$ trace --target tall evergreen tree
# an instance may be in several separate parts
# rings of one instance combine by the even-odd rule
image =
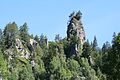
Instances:
[[[83,50],[82,55],[83,57],[88,58],[90,56],[91,50],[90,45],[88,39],[87,42],[85,42],[83,46],[83,48],[82,52]]]
[[[41,48],[45,49],[46,48],[48,43],[47,40],[48,40],[47,37],[42,34],[41,34],[40,38],[40,42],[39,43]]]
[[[97,41],[97,39],[95,35],[94,37],[92,49],[93,47],[93,50],[96,50],[97,46],[98,46]]]
[[[15,22],[7,24],[4,30],[4,39],[6,48],[14,47],[15,43],[15,38],[18,38],[19,34],[18,28],[16,23]]]
[[[62,40],[59,34],[58,33],[55,37],[55,41],[58,42],[61,40]]]
[[[2,37],[2,30],[0,28],[0,41]]]
[[[111,48],[111,46],[109,42],[107,40],[107,42],[103,44],[102,49],[102,51],[103,53],[108,52]]]
[[[2,42],[3,38],[3,34],[1,28],[0,30],[0,47],[2,47],[3,41]]]
[[[112,44],[114,44],[116,36],[116,33],[114,31],[113,35]]]
[[[35,40],[39,43],[40,41],[38,36],[36,35],[34,39]]]
[[[19,32],[20,30],[20,35],[21,39],[25,42],[29,42],[30,36],[29,38],[28,29],[27,23],[24,23],[22,27],[21,25]]]
[[[108,55],[108,63],[109,61],[108,66],[109,71],[107,73],[109,76],[109,78],[107,79],[112,80],[119,80],[120,78],[120,34],[119,32],[115,39],[114,44],[113,42],[112,48],[109,54]],[[107,65],[106,64],[106,66],[107,66]]]

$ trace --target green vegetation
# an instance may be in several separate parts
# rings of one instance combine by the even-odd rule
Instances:
[[[120,33],[116,36],[114,32],[112,43],[111,45],[109,42],[104,43],[102,48],[98,48],[97,42],[96,35],[90,45],[89,40],[85,41],[84,30],[81,21],[81,15],[82,15],[80,11],[76,12],[78,13],[73,12],[69,17],[70,17],[69,25],[68,23],[67,37],[62,39],[58,33],[55,37],[55,41],[48,41],[47,37],[43,35],[43,34],[39,36],[39,35],[34,36],[29,34],[28,31],[28,27],[26,23],[22,24],[24,25],[19,28],[15,22],[7,24],[3,32],[0,28],[0,80],[52,80],[120,80]],[[80,26],[81,27],[76,27],[76,26]]]

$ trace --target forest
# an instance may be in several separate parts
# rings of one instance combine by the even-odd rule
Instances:
[[[11,22],[7,24],[4,28],[4,30],[0,29],[0,80],[120,80],[120,33],[116,34],[115,32],[110,36],[114,36],[111,42],[106,41],[101,48],[98,45],[96,36],[94,36],[94,40],[90,42],[89,43],[89,39],[86,39],[84,28],[81,19],[82,15],[80,11],[77,12],[74,12],[70,14],[68,22],[68,26],[66,26],[67,30],[66,32],[67,36],[63,38],[61,38],[60,34],[57,34],[54,41],[48,41],[48,39],[45,34],[44,36],[43,34],[37,35],[30,34],[28,30],[28,26],[26,22],[21,26],[17,26],[16,22]]]

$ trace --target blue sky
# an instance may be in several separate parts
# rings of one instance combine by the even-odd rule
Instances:
[[[1,0],[0,3],[0,28],[2,28],[3,30],[7,23],[15,21],[18,25],[19,26],[23,25],[24,22],[27,22],[29,29],[29,33],[32,34],[37,35],[41,35],[42,33],[47,36],[49,40],[54,40],[55,34],[59,34],[63,37],[65,37],[66,36],[67,24],[69,17],[68,17],[71,12],[80,10],[82,13],[82,22],[86,32],[86,36],[89,41],[92,41],[95,34],[97,37],[97,39],[100,46],[105,42],[107,41],[111,42],[113,33],[114,32],[118,33],[120,30],[120,0]]]

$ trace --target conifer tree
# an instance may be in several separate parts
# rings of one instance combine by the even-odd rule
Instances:
[[[118,33],[118,34],[115,38],[113,45],[112,43],[112,48],[109,54],[108,55],[108,62],[109,62],[108,64],[108,68],[107,71],[108,69],[107,74],[109,75],[109,79],[111,80],[116,79],[114,80],[119,80],[120,78],[120,70],[119,72],[120,64],[120,33]],[[107,66],[107,65],[106,64],[106,66]]]
[[[20,34],[21,40],[23,40],[25,42],[29,42],[30,38],[28,32],[28,28],[27,23],[24,23],[22,27],[21,25],[19,32],[20,30]]]
[[[94,37],[92,49],[93,47],[93,50],[96,50],[97,46],[98,46],[97,41],[97,39],[95,35]]]
[[[0,28],[0,41],[2,37],[2,30]]]
[[[7,24],[4,30],[4,39],[5,43],[4,43],[6,47],[7,48],[14,47],[15,43],[15,39],[19,37],[19,33],[17,25],[14,21],[13,23],[11,23]]]
[[[88,39],[87,42],[85,42],[83,46],[83,48],[82,52],[83,50],[82,55],[83,57],[88,58],[90,56],[91,50],[90,45]]]

